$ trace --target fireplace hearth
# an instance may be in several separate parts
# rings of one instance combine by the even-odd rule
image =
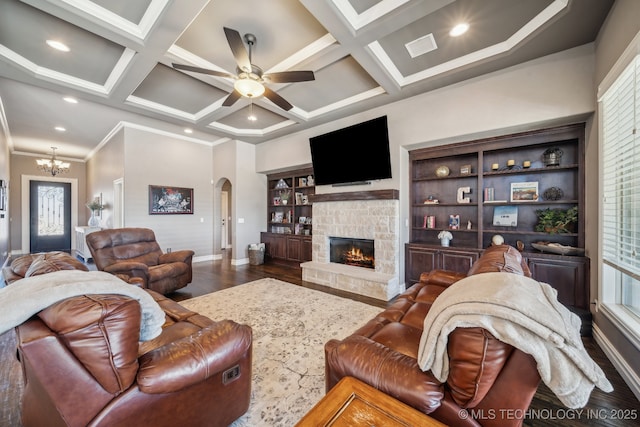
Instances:
[[[329,237],[330,249],[330,262],[360,267],[375,269],[375,263],[374,240],[337,237]]]

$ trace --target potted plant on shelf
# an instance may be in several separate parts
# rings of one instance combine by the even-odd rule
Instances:
[[[442,247],[448,247],[450,242],[453,238],[453,237],[452,233],[446,230],[442,230],[438,235],[438,239],[440,239]]]
[[[536,210],[536,214],[538,218],[538,223],[534,229],[539,232],[544,232],[552,234],[559,233],[570,233],[574,231],[574,227],[578,220],[578,210],[577,206],[566,210],[562,209],[553,209],[549,208]]]
[[[291,195],[291,190],[287,189],[288,190],[283,190],[279,192],[279,197],[280,195],[281,202],[283,205],[287,205]]]

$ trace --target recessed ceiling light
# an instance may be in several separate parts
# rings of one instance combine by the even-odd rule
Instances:
[[[455,37],[459,36],[465,33],[469,28],[469,24],[465,23],[460,23],[453,27],[450,32],[450,36]]]
[[[257,121],[257,117],[254,115],[252,114],[248,116],[248,120],[251,121]]]
[[[72,97],[68,96],[66,97],[64,97],[63,100],[69,103],[76,104],[78,103],[78,100]]]
[[[57,126],[56,125],[55,130],[61,132],[65,132],[66,130],[67,129],[61,126]]]
[[[51,46],[50,47],[60,51],[67,52],[71,51],[70,50],[68,46],[61,42],[53,40],[46,40],[47,45]]]
[[[184,133],[191,134],[193,133],[193,130],[190,128],[185,128],[184,131]]]

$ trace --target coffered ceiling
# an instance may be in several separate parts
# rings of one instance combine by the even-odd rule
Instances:
[[[209,0],[0,0],[0,125],[8,133],[12,152],[42,153],[57,145],[59,157],[85,159],[124,122],[182,134],[187,127],[193,132],[184,136],[214,143],[228,138],[257,143],[517,64],[594,41],[614,0]],[[266,73],[310,69],[316,76],[314,81],[265,84],[294,106],[287,112],[266,98],[242,98],[229,107],[221,105],[233,88],[234,79],[176,70],[172,62],[236,75],[237,65],[222,28],[227,27],[256,37],[251,60]],[[458,38],[448,35],[452,27],[462,21],[469,24],[469,30]],[[70,50],[66,53],[48,47],[46,40],[62,41]],[[79,101],[73,105],[62,100],[67,95]],[[57,125],[67,129],[63,132],[53,130]],[[258,120],[247,120],[251,111]]]

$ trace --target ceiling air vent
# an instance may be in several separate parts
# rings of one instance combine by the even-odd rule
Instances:
[[[405,44],[405,46],[409,53],[412,58],[419,56],[437,49],[437,45],[434,38],[433,34],[430,33],[417,39],[412,41]]]

